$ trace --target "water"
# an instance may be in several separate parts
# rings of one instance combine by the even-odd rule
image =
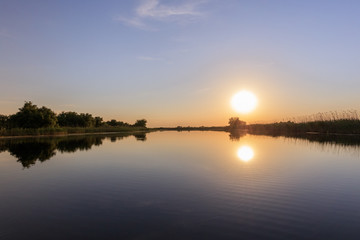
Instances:
[[[330,139],[312,135],[307,139],[245,135],[234,136],[224,132],[155,132],[146,134],[128,135],[106,135],[46,138],[0,139],[0,239],[360,239],[360,141],[341,137]]]

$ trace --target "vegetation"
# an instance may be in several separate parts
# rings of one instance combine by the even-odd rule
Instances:
[[[140,119],[142,120],[137,120],[134,125],[134,127],[146,127],[146,125],[147,121],[144,119]]]
[[[342,120],[324,121],[319,121],[299,123],[291,122],[292,121],[285,122],[281,122],[269,124],[252,124],[247,127],[249,133],[253,133],[256,134],[261,133],[274,135],[295,134],[309,133],[336,134],[360,134],[360,120],[340,119]]]
[[[44,107],[39,108],[35,105],[30,102],[25,102],[24,106],[15,114],[8,117],[6,123],[5,121],[5,125],[9,128],[48,128],[55,127],[57,123],[56,115],[51,109]]]
[[[123,122],[115,120],[104,122],[102,117],[97,116],[95,117],[88,113],[62,112],[58,115],[50,109],[44,106],[40,108],[29,101],[24,103],[24,105],[18,112],[10,116],[0,115],[0,136],[10,136],[33,135],[51,135],[75,133],[85,133],[108,132],[120,132],[137,131],[147,129],[146,126],[147,121],[144,119],[137,120],[133,125]]]
[[[245,129],[246,127],[246,123],[245,121],[241,121],[238,117],[231,117],[229,120],[229,127],[228,127],[230,131],[240,129]]]
[[[50,109],[46,107],[38,107],[29,101],[25,103],[23,107],[16,113],[8,116],[0,114],[0,136],[42,135],[50,135],[110,132],[118,132],[141,131],[146,129],[147,120],[143,119],[138,120],[133,124],[131,124],[113,119],[105,122],[102,117],[97,116],[95,117],[88,113],[62,112],[58,115]],[[335,134],[360,134],[360,115],[355,111],[345,111],[340,113],[336,112],[322,113],[281,122],[266,124],[252,124],[248,125],[237,117],[230,117],[227,127],[184,127],[180,126],[173,128],[157,128],[151,130],[165,130],[188,131],[196,130],[205,131],[229,131],[231,140],[235,140],[243,135],[245,131],[252,134],[263,134],[276,136],[281,135],[295,135],[308,133]]]
[[[93,118],[91,114],[85,113],[81,113],[79,114],[75,112],[61,112],[57,117],[58,125],[61,127],[95,127],[96,125],[96,121],[94,117]],[[98,124],[98,126],[101,126],[102,122],[101,120]],[[100,117],[96,117],[97,119],[101,119]]]
[[[355,111],[345,111],[341,113],[334,112],[324,113],[320,113],[313,115],[299,118],[298,120],[278,122],[267,124],[252,124],[248,125],[243,121],[236,117],[229,118],[229,125],[227,129],[231,134],[230,138],[236,140],[238,136],[242,135],[241,131],[246,131],[251,134],[260,134],[276,136],[292,136],[311,133],[314,134],[360,134],[360,121],[359,114]]]
[[[341,113],[334,112],[324,113],[320,113],[310,116],[302,117],[298,120],[294,119],[293,121],[279,122],[268,124],[255,124],[247,125],[247,129],[249,133],[254,134],[281,135],[294,135],[308,133],[333,134],[360,134],[360,121],[359,114],[355,111],[345,111]]]

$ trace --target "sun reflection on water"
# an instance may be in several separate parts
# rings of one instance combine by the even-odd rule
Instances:
[[[243,146],[239,148],[237,152],[237,155],[241,161],[245,162],[249,162],[254,156],[254,152],[252,148],[248,146]]]

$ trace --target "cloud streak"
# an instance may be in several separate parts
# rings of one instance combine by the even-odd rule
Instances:
[[[176,6],[172,6],[160,4],[160,0],[147,0],[141,5],[136,9],[136,12],[139,17],[162,18],[164,18],[172,16],[177,16],[184,15],[182,16],[191,15],[201,15],[201,13],[197,11],[196,12],[196,8],[201,2],[197,1],[193,1],[185,3],[186,4]]]
[[[204,16],[204,14],[198,10],[198,6],[206,2],[205,0],[197,0],[187,1],[179,5],[166,5],[161,3],[160,0],[144,0],[139,6],[135,8],[134,13],[132,17],[125,17],[121,16],[115,19],[128,26],[129,26],[145,30],[154,30],[153,28],[149,27],[146,23],[147,20],[164,21],[171,21],[180,22],[185,19]]]

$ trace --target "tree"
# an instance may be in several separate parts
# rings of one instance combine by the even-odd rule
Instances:
[[[229,127],[231,130],[236,129],[244,129],[246,125],[246,122],[245,121],[241,121],[238,117],[231,117],[229,120]]]
[[[85,113],[81,113],[79,114],[75,112],[63,112],[59,114],[57,118],[60,126],[73,127],[91,127],[95,126],[96,122],[95,118],[93,118],[91,114]],[[100,120],[99,118],[98,121]]]
[[[137,120],[133,126],[136,127],[146,127],[147,120],[143,119],[139,120]]]
[[[59,125],[62,127],[66,126],[69,127],[76,127],[80,125],[78,114],[75,112],[61,112],[57,117]]]
[[[118,121],[114,119],[111,120],[106,122],[107,125],[115,127],[118,126],[118,127],[121,126],[119,127],[124,126],[130,126],[128,123],[120,121]]]
[[[15,114],[10,116],[9,119],[9,123],[10,127],[29,128],[53,127],[57,125],[57,120],[56,115],[51,109],[44,107],[39,108],[30,101],[29,102],[25,102],[24,106],[18,109],[20,110]]]
[[[55,127],[57,124],[57,118],[55,113],[50,109],[43,106],[43,107],[39,109],[39,112],[41,116],[42,121],[41,123],[41,127]]]
[[[1,115],[0,113],[0,129],[4,128],[8,128],[8,121],[9,117],[5,115]]]
[[[95,127],[99,127],[103,125],[103,118],[97,116],[97,117],[94,118],[95,123]]]
[[[107,122],[108,125],[116,127],[114,126],[117,126],[117,121],[115,119],[111,119],[113,120]]]
[[[95,126],[95,120],[92,116],[91,114],[85,113],[80,113],[79,118],[80,116],[80,126],[83,127],[91,127]]]

